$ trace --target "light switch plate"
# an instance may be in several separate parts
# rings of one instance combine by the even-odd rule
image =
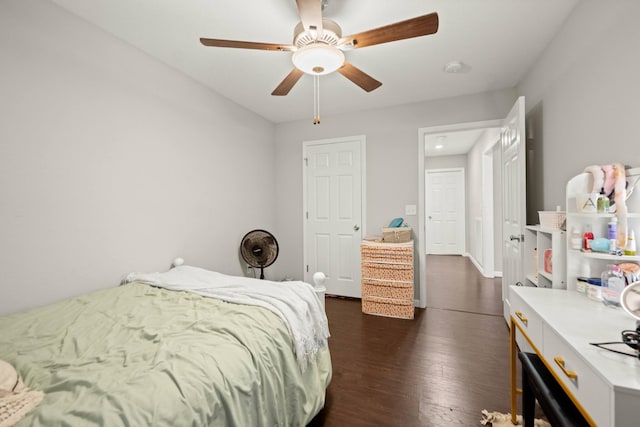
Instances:
[[[416,205],[405,205],[405,215],[416,215],[417,213],[417,209]]]

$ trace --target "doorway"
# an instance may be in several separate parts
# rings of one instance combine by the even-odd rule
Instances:
[[[482,198],[487,191],[494,192],[494,185],[489,185],[483,174],[485,165],[484,154],[499,142],[499,131],[503,120],[491,120],[425,128],[419,129],[419,171],[423,174],[427,169],[450,168],[461,168],[465,170],[465,211],[466,217],[463,255],[467,256],[478,267],[488,263],[495,253],[493,245],[489,250],[485,246],[489,240],[485,236],[495,234],[495,230],[491,230],[494,220],[490,217],[485,217],[492,211],[482,209],[488,202]],[[429,240],[427,233],[428,210],[425,179],[419,179],[418,239],[419,267],[419,307],[427,307],[427,244]],[[447,152],[445,148],[449,141],[453,141],[466,138],[468,144],[466,148],[455,151]],[[489,244],[495,245],[501,243],[501,238]],[[496,215],[502,212],[499,210],[492,209]],[[484,273],[484,268],[479,270]],[[489,186],[488,190],[484,186]]]

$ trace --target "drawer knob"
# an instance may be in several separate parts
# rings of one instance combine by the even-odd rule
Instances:
[[[516,311],[515,313],[516,315],[523,323],[528,324],[528,320],[523,314],[521,311]]]
[[[567,370],[565,366],[565,362],[563,358],[559,356],[553,357],[555,362],[566,376],[571,379],[573,380],[577,380],[578,376],[576,372],[574,371]]]

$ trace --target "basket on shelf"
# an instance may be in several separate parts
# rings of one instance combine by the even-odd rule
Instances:
[[[566,219],[566,211],[538,211],[539,217],[540,227],[548,229],[560,229],[564,226]]]
[[[402,227],[383,227],[382,229],[383,241],[389,243],[405,243],[411,241],[412,228],[407,226]]]

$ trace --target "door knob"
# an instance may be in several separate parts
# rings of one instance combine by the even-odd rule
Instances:
[[[354,225],[354,228],[353,226],[354,231],[359,231],[360,227],[358,225]]]
[[[510,235],[510,240],[513,241],[523,242],[524,240],[524,235]]]

